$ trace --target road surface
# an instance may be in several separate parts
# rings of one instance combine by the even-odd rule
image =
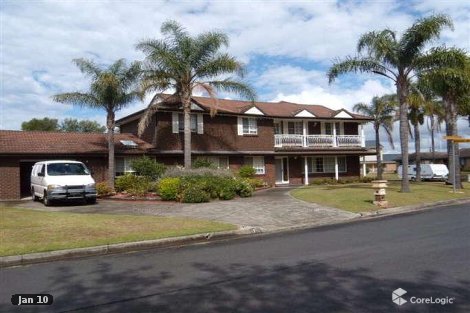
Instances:
[[[405,215],[313,230],[249,238],[199,245],[38,264],[1,270],[0,312],[248,312],[470,312],[470,205],[461,205],[438,208],[414,215]],[[54,296],[53,306],[11,306],[10,295],[19,293],[48,293]],[[410,303],[411,298],[454,299],[448,305]],[[392,291],[400,287],[408,292],[402,297],[408,302],[400,306],[392,302]]]

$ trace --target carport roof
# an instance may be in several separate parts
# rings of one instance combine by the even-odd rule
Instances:
[[[0,130],[0,154],[16,155],[21,154],[39,154],[43,155],[52,154],[104,154],[108,152],[106,134],[100,133],[52,132],[38,131],[22,131]],[[153,146],[132,134],[123,133],[125,134],[115,134],[115,152],[121,154],[140,154],[144,153]],[[137,145],[125,145],[120,141],[133,141]]]

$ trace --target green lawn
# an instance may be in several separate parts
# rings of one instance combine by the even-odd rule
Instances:
[[[0,256],[13,255],[101,245],[180,236],[219,231],[232,230],[237,228],[233,225],[210,221],[198,220],[186,218],[176,218],[145,216],[111,215],[101,214],[80,214],[61,212],[47,212],[0,207]]]
[[[334,207],[353,212],[370,211],[378,208],[372,203],[374,190],[371,188],[371,184],[349,184],[347,185],[315,186],[303,187],[292,191],[291,194],[295,197],[302,200]],[[470,183],[464,183],[463,193],[452,193],[452,186],[445,185],[441,182],[431,182],[411,183],[411,193],[400,193],[400,181],[389,181],[389,187],[387,191],[386,199],[389,203],[389,207],[393,207],[434,202],[444,200],[470,197]]]

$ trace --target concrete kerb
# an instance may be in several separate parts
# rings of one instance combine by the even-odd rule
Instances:
[[[470,198],[463,198],[461,199],[444,200],[431,203],[423,204],[413,205],[398,207],[379,209],[375,211],[368,211],[360,212],[359,214],[361,218],[379,217],[384,216],[388,216],[418,212],[435,208],[441,206],[449,205],[454,204],[463,204],[470,203]]]
[[[407,206],[384,209],[380,209],[376,211],[361,212],[355,217],[338,220],[304,224],[284,227],[260,227],[242,226],[237,230],[169,238],[134,242],[113,244],[91,247],[62,250],[21,255],[0,257],[0,268],[30,264],[50,261],[63,260],[81,257],[94,256],[127,252],[131,252],[156,248],[164,248],[226,239],[252,235],[265,235],[324,227],[329,226],[337,226],[368,219],[380,218],[389,216],[415,213],[445,205],[470,203],[470,198],[440,201],[433,203]]]
[[[70,249],[20,255],[0,257],[0,268],[44,262],[69,259],[73,258],[93,256],[145,250],[155,248],[161,248],[178,246],[188,244],[206,242],[210,240],[219,240],[226,239],[237,236],[242,236],[260,232],[259,230],[249,227],[243,227],[237,230],[193,235],[169,238],[123,243],[112,244],[90,247]]]

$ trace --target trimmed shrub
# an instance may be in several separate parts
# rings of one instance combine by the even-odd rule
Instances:
[[[252,178],[255,176],[256,172],[256,171],[253,167],[248,165],[243,165],[245,166],[240,167],[239,172],[239,176],[243,178]]]
[[[177,177],[169,177],[165,178],[162,178],[158,183],[158,191],[161,198],[166,201],[173,200],[178,200],[180,195],[181,183],[181,179]]]
[[[264,187],[266,185],[264,181],[262,179],[254,178],[248,178],[247,181],[249,182],[253,189],[260,188],[260,187]]]
[[[126,192],[132,195],[143,196],[149,192],[155,190],[155,186],[148,177],[138,176],[131,174],[125,174],[127,175],[120,176],[116,179],[115,183],[115,187],[116,191],[122,192]]]
[[[210,195],[199,186],[197,185],[192,185],[183,190],[181,197],[182,202],[187,203],[197,203],[208,202],[210,199]]]
[[[132,169],[136,171],[139,176],[143,176],[148,178],[151,180],[156,180],[162,176],[165,171],[166,167],[162,164],[157,162],[153,159],[146,156],[142,157],[131,161],[131,165]]]
[[[254,190],[254,189],[248,179],[243,179],[239,178],[237,179],[236,180],[236,193],[241,197],[251,197]]]
[[[209,160],[205,158],[199,158],[192,162],[192,168],[196,169],[201,168],[211,168],[215,169],[216,167],[214,163]]]
[[[107,196],[112,194],[113,192],[113,190],[108,186],[106,182],[99,182],[101,183],[96,183],[96,189],[99,197],[100,196]]]
[[[115,187],[116,191],[120,192],[129,190],[136,184],[137,184],[138,179],[136,175],[130,174],[126,174],[116,178],[115,183]]]
[[[233,173],[229,170],[223,169],[208,168],[186,169],[178,167],[172,166],[174,167],[168,167],[163,176],[161,177],[186,177],[205,176],[228,177],[234,177]]]
[[[236,195],[237,187],[237,182],[235,179],[231,178],[221,178],[219,179],[218,190],[218,195],[219,199],[224,200],[229,200],[233,199]]]

